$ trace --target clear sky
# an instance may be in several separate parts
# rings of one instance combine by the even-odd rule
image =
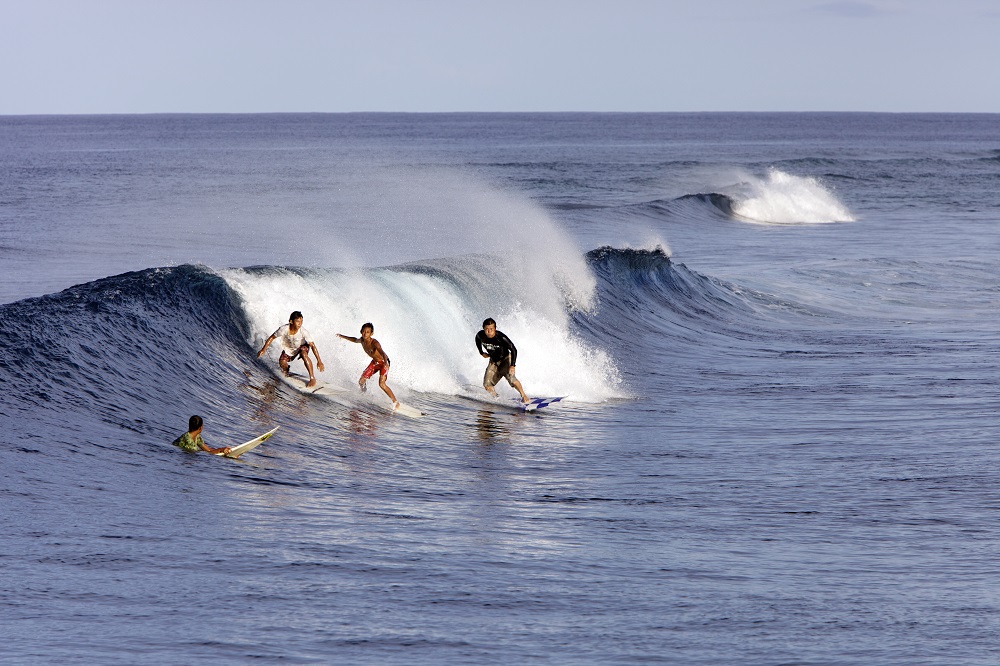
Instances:
[[[544,111],[919,111],[1000,112],[1000,0],[80,0],[0,0],[0,114],[149,113],[153,112]]]

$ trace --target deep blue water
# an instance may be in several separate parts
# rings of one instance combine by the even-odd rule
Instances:
[[[1000,662],[1000,461],[996,436],[1000,381],[1000,115],[776,114],[302,115],[0,117],[0,479],[0,660],[15,663],[344,663],[995,664]],[[302,310],[328,368],[320,377],[345,391],[331,399],[302,396],[277,379],[274,357],[257,360],[254,350],[294,309]],[[484,364],[471,341],[487,315],[519,345],[518,375],[529,393],[570,398],[534,415],[477,400]],[[393,361],[389,382],[401,399],[428,412],[419,421],[392,415],[381,392],[352,390],[368,358],[334,334],[354,335],[367,320]],[[171,448],[194,412],[205,417],[207,443],[232,445],[280,424],[278,435],[237,462]]]

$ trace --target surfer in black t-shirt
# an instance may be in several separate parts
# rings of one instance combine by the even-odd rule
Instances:
[[[497,397],[494,387],[502,377],[520,393],[523,402],[528,404],[529,400],[515,374],[515,368],[517,356],[517,350],[512,341],[503,333],[496,329],[496,322],[491,318],[487,318],[483,323],[483,329],[477,333],[475,340],[479,353],[490,361],[484,374],[483,386],[492,396]]]

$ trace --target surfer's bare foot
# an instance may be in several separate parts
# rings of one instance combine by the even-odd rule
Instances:
[[[307,387],[311,387],[315,386],[317,382],[315,378],[314,377],[309,379],[311,380],[307,383]]]
[[[395,410],[400,408],[400,403],[397,401],[395,401],[393,409]]]

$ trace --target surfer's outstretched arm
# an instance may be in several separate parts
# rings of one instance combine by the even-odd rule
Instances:
[[[264,354],[270,345],[275,339],[275,335],[271,335],[264,343],[261,349],[258,351],[257,356],[259,359]]]

